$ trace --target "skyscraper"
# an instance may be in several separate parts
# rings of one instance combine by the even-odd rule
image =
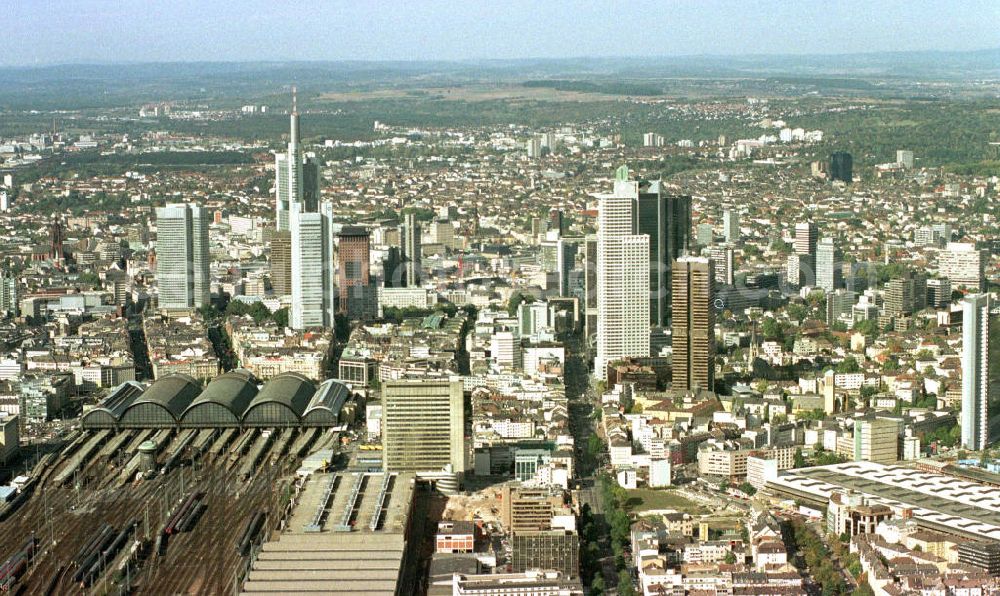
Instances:
[[[730,209],[725,209],[723,215],[723,231],[726,242],[734,244],[739,242],[740,238],[740,232],[739,215],[734,211]]]
[[[871,419],[856,419],[854,429],[854,461],[868,461],[881,464],[890,465],[898,461],[899,421],[888,418],[875,418]]]
[[[306,203],[302,212],[316,212],[318,207],[319,187],[319,165],[313,158],[304,158],[299,144],[300,134],[296,92],[293,87],[293,104],[290,119],[290,136],[286,152],[275,154],[276,225],[278,231],[290,230],[290,221],[291,203],[296,202]]]
[[[851,183],[853,179],[853,162],[851,154],[846,152],[835,152],[831,154],[829,171],[831,181],[839,180],[847,183]]]
[[[402,227],[403,245],[403,257],[405,264],[405,282],[407,287],[419,287],[422,281],[421,244],[421,226],[418,224],[414,212],[404,214],[404,223]]]
[[[370,282],[370,242],[368,230],[360,227],[350,226],[342,229],[338,235],[339,241],[339,311],[351,319],[363,319],[375,316],[377,309],[374,288]]]
[[[289,326],[297,331],[308,327],[333,326],[334,304],[333,271],[332,203],[324,202],[320,213],[299,211],[305,204],[292,202],[289,217],[291,232],[291,271],[292,301],[289,317]]]
[[[565,226],[564,225],[564,215],[562,210],[558,209],[551,209],[549,213],[549,230],[558,232],[559,235],[563,234]]]
[[[838,321],[849,323],[843,320],[845,318],[849,319],[853,312],[853,308],[856,300],[856,296],[855,292],[841,288],[835,290],[826,294],[826,323],[831,326]]]
[[[796,224],[795,230],[794,247],[795,253],[801,255],[814,255],[816,251],[818,236],[818,230],[815,224],[811,222],[801,222]]]
[[[673,308],[672,331],[673,363],[673,389],[678,390],[689,390],[699,387],[710,391],[714,389],[715,359],[715,336],[714,327],[715,319],[713,286],[714,268],[711,260],[703,257],[683,256],[674,263],[672,274],[672,298]]]
[[[169,204],[162,208],[157,208],[157,269],[156,274],[159,290],[159,308],[169,310],[197,309],[210,303],[208,213],[201,207],[182,203]]]
[[[794,248],[795,252],[798,257],[798,280],[793,279],[789,276],[788,282],[794,284],[805,286],[813,286],[816,282],[816,255],[818,232],[816,225],[811,222],[802,222],[797,224],[795,229]],[[791,266],[788,271],[792,271]]]
[[[985,286],[985,264],[990,258],[987,250],[977,250],[974,243],[948,242],[945,250],[939,254],[939,274],[950,281],[953,288],[963,287],[975,292],[981,291]]]
[[[382,418],[382,436],[384,467],[387,472],[436,472],[447,466],[451,467],[452,472],[459,474],[465,471],[464,419],[463,391],[461,382],[457,381],[421,379],[414,380],[386,381],[382,388],[383,413]]]
[[[734,248],[730,245],[716,245],[707,249],[707,254],[713,262],[714,267],[715,281],[719,283],[733,286],[735,281]]]
[[[587,348],[592,348],[596,341],[598,308],[597,308],[597,235],[588,235],[584,242],[584,257],[583,261],[584,273],[584,329]]]
[[[278,296],[287,296],[292,294],[291,231],[274,231],[270,241],[270,263],[271,281],[273,292]]]
[[[912,169],[914,165],[914,155],[913,151],[909,150],[896,150],[896,162],[900,164],[907,169]]]
[[[0,276],[0,315],[4,316],[11,315],[17,316],[19,310],[17,277],[4,271]]]
[[[981,450],[993,443],[996,437],[994,426],[1000,413],[1000,319],[1000,314],[992,311],[993,305],[988,294],[969,295],[963,302],[962,383],[962,407],[961,414],[962,446],[968,449]]]
[[[404,270],[402,252],[398,246],[390,246],[383,261],[383,286],[386,288],[398,288],[405,287],[403,283]]]
[[[927,282],[926,277],[922,274],[906,271],[901,276],[893,278],[886,284],[884,294],[884,312],[886,316],[895,317],[911,315],[926,307]]]
[[[670,294],[670,269],[673,262],[689,249],[691,229],[691,197],[665,195],[660,180],[640,184],[635,207],[635,234],[649,236],[649,279],[650,323],[654,326],[666,326],[669,322]]]
[[[560,237],[557,243],[557,259],[558,291],[560,296],[566,297],[570,296],[571,284],[571,275],[575,269],[576,257],[581,239],[566,238]]]
[[[595,375],[603,378],[608,363],[619,358],[648,356],[650,350],[649,249],[650,237],[635,234],[635,207],[639,192],[638,183],[628,180],[628,166],[622,166],[616,172],[613,194],[599,196],[598,215],[597,265],[597,354],[595,360]]]
[[[833,291],[843,285],[842,264],[842,253],[836,246],[832,238],[826,237],[816,247],[816,285],[828,293]]]

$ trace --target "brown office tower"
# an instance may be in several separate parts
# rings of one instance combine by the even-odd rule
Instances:
[[[339,235],[339,310],[350,319],[362,319],[375,317],[377,308],[374,289],[370,282],[369,266],[370,250],[369,232],[364,228],[353,226],[343,227]]]
[[[274,231],[270,241],[270,260],[271,282],[274,294],[280,296],[291,295],[292,291],[291,284],[291,231]]]
[[[714,390],[715,346],[714,326],[715,320],[715,310],[713,290],[714,268],[710,258],[686,256],[678,259],[672,269],[672,303],[673,389],[678,390],[706,389],[710,391]]]

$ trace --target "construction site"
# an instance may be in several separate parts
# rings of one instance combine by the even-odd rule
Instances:
[[[212,382],[202,391],[193,391],[190,380],[167,377],[138,392],[136,383],[112,393],[96,411],[136,416],[138,428],[118,423],[81,429],[69,434],[57,450],[40,457],[14,498],[0,506],[0,590],[26,594],[217,594],[238,593],[261,546],[286,525],[305,475],[328,468],[339,449],[340,434],[334,425],[308,426],[301,423],[317,392],[312,382],[285,379],[265,385],[264,398],[255,400],[256,388],[231,374]],[[240,410],[234,417],[222,411],[217,425],[203,413],[197,416],[199,428],[183,428],[178,415],[192,407],[203,410],[217,403],[252,410],[248,425]],[[365,482],[360,494],[378,493]],[[264,426],[273,415],[276,424]]]

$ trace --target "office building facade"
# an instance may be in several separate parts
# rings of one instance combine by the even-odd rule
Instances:
[[[405,265],[404,282],[407,287],[418,287],[422,284],[421,228],[413,212],[403,214],[403,225],[401,231],[403,249],[402,254]]]
[[[156,274],[159,291],[159,308],[166,310],[192,310],[210,304],[210,277],[209,268],[210,260],[208,226],[210,217],[205,209],[191,204],[169,204],[162,208],[157,208],[157,249]]]
[[[299,114],[297,108],[297,96],[293,87],[293,103],[290,118],[290,132],[289,141],[285,152],[275,154],[275,191],[276,227],[278,231],[290,231],[290,218],[293,203],[303,203],[301,211],[310,213],[318,211],[320,171],[318,162],[313,158],[303,156],[300,144]]]
[[[841,181],[847,183],[853,182],[853,163],[852,154],[845,152],[835,152],[831,154],[830,161],[829,173],[831,181]]]
[[[338,278],[339,304],[339,311],[352,320],[376,317],[377,306],[374,289],[370,277],[370,236],[366,229],[354,226],[349,226],[341,229],[338,235],[338,248],[339,274]]]
[[[312,327],[330,327],[334,325],[335,299],[333,262],[332,204],[326,201],[319,212],[299,212],[304,203],[292,203],[290,215],[292,301],[289,316],[289,326],[293,329],[300,330]]]
[[[881,464],[892,464],[898,461],[899,422],[893,419],[875,418],[870,420],[860,419],[855,421],[854,436],[854,461],[868,461]]]
[[[635,217],[635,234],[649,236],[649,296],[650,324],[654,326],[665,326],[669,324],[670,293],[670,269],[674,261],[689,249],[691,229],[691,196],[666,195],[660,181],[653,181],[639,185],[634,211]]]
[[[985,264],[989,259],[988,251],[976,249],[975,245],[971,243],[949,242],[939,256],[939,274],[949,280],[953,288],[965,287],[968,291],[977,292],[982,291],[985,286]]]
[[[843,260],[841,252],[834,243],[833,238],[825,238],[816,246],[816,285],[828,293],[843,286]]]
[[[635,207],[639,192],[638,182],[628,180],[628,167],[622,166],[616,173],[613,194],[599,196],[598,213],[597,265],[597,354],[595,360],[595,375],[603,378],[608,362],[628,356],[639,357],[648,356],[650,348],[650,329],[649,236],[635,234]]]
[[[421,379],[415,380],[387,381],[382,385],[382,436],[384,465],[386,472],[437,472],[448,467],[455,475],[465,472],[464,413],[462,384],[458,381]]]
[[[292,252],[291,231],[277,231],[272,234],[270,241],[270,264],[271,284],[274,294],[278,296],[287,296],[292,294],[291,284],[292,274],[291,256]]]
[[[980,451],[994,442],[996,433],[990,431],[1000,415],[1000,319],[1000,314],[994,311],[995,305],[986,293],[966,297],[962,304],[963,319],[962,344],[962,395],[961,428],[962,447]]]
[[[740,231],[739,216],[734,210],[726,209],[723,213],[723,232],[726,242],[734,244],[739,242],[740,238]]]
[[[673,361],[673,389],[678,390],[690,390],[698,388],[714,391],[715,365],[715,346],[714,267],[712,261],[707,258],[686,256],[679,259],[674,263],[672,275],[673,310],[672,331]]]

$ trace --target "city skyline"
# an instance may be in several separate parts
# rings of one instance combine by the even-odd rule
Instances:
[[[565,596],[716,593],[827,596],[1000,594],[1000,52],[996,2],[651,1],[406,3],[142,2],[133,0],[16,1],[5,39],[9,64],[100,61],[94,64],[0,67],[0,545],[0,588],[11,593],[245,594],[334,592],[410,596],[559,594]]]

